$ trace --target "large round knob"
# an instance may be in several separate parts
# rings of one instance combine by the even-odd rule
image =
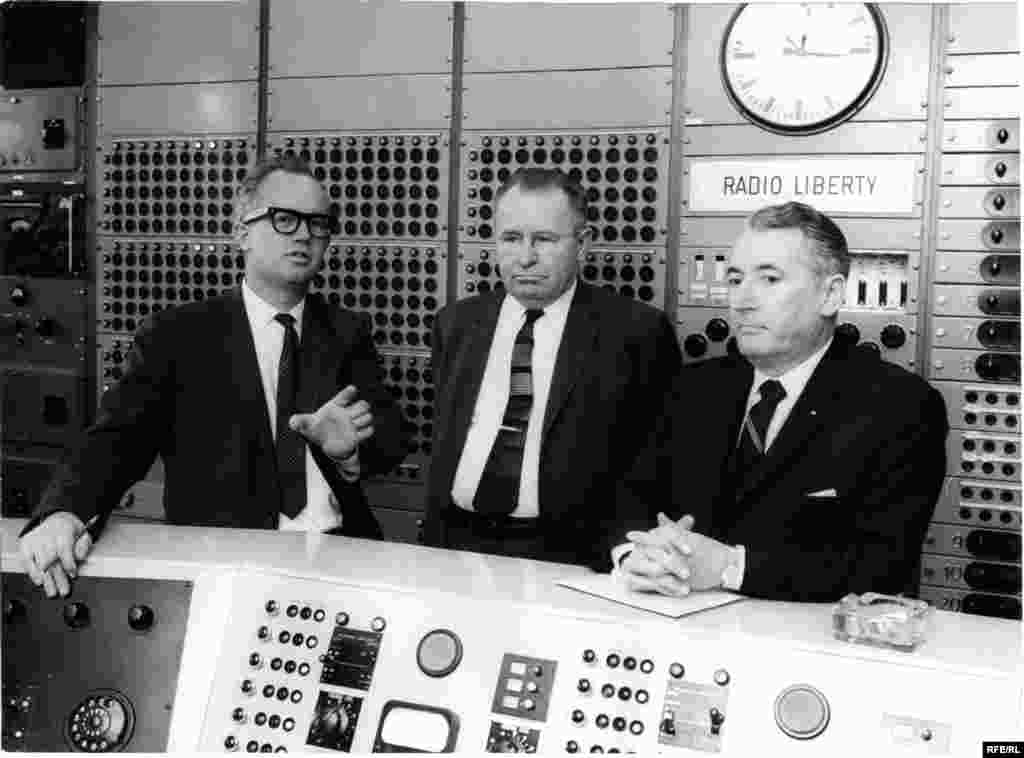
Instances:
[[[22,285],[15,285],[10,292],[10,299],[13,304],[18,307],[22,307],[28,302],[28,290]]]
[[[143,604],[137,604],[130,607],[128,617],[129,627],[136,631],[145,631],[149,629],[153,626],[155,619],[154,611],[148,606]]]
[[[904,329],[900,325],[890,324],[883,328],[880,335],[880,339],[883,345],[890,349],[897,349],[905,344],[906,340],[906,334]]]
[[[77,602],[71,602],[64,606],[63,615],[66,624],[70,627],[76,629],[84,628],[89,625],[91,616],[89,608],[85,603]]]
[[[683,340],[683,348],[686,355],[692,358],[698,358],[706,354],[708,349],[708,341],[703,335],[697,334],[690,334]]]
[[[49,317],[43,316],[38,319],[35,325],[35,329],[38,335],[46,340],[54,337],[56,333],[57,327],[55,320]]]
[[[828,702],[822,693],[809,685],[800,684],[786,688],[777,698],[775,704],[775,718],[778,726],[788,737],[804,740],[811,739],[821,734],[828,725],[830,717],[830,708]]]
[[[721,318],[713,318],[707,324],[705,328],[705,332],[710,339],[714,342],[722,342],[729,336],[729,327],[727,322]]]
[[[835,331],[835,335],[845,342],[851,345],[856,345],[860,340],[860,332],[857,326],[851,323],[847,322],[838,326]]]

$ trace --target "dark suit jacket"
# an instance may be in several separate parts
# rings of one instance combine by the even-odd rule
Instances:
[[[103,396],[97,420],[67,460],[43,498],[39,511],[71,510],[84,520],[111,510],[129,486],[144,477],[158,454],[163,458],[166,473],[164,499],[167,521],[176,525],[276,529],[280,501],[274,443],[254,345],[240,289],[226,295],[158,313],[137,332],[125,377]],[[400,412],[382,381],[367,317],[326,305],[319,296],[308,296],[302,322],[299,410],[311,413],[349,383],[357,386],[360,398],[372,404],[375,435],[359,448],[363,476],[389,470],[406,455]],[[313,448],[321,469],[343,508],[343,532],[354,536],[381,537],[381,532],[358,483],[345,482],[319,448]]]
[[[681,353],[671,323],[661,311],[581,282],[577,286],[558,351],[544,422],[540,455],[539,496],[545,559],[606,567],[611,563],[606,553],[631,528],[644,527],[654,516],[650,514],[618,513],[611,495],[620,476],[628,470],[681,365]],[[432,343],[437,392],[431,468],[427,488],[425,535],[428,544],[446,545],[441,513],[448,506],[453,482],[482,380],[504,294],[495,292],[459,301],[444,308],[436,319]]]
[[[740,593],[755,597],[803,601],[836,601],[848,592],[916,592],[921,546],[944,477],[947,419],[942,396],[922,379],[861,349],[847,347],[836,340],[825,354],[747,488],[739,487],[728,469],[753,380],[753,367],[739,355],[690,366],[682,372],[668,413],[622,488],[622,499],[637,508],[655,506],[675,518],[690,512],[696,517],[696,530],[729,544],[743,544],[746,549],[745,576]],[[831,490],[837,495],[813,497],[809,494]]]

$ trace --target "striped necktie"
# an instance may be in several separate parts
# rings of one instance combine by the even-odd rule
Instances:
[[[525,312],[525,322],[517,334],[512,355],[510,383],[510,394],[503,419],[474,497],[474,508],[477,512],[496,515],[510,514],[517,507],[518,501],[523,454],[530,415],[533,404],[533,378],[532,373],[533,323],[544,314],[543,310],[530,309]]]
[[[771,378],[763,382],[759,388],[760,399],[751,408],[744,421],[736,453],[736,463],[735,472],[740,480],[744,480],[752,469],[756,467],[764,457],[767,447],[767,432],[773,415],[779,403],[787,395],[781,383]]]

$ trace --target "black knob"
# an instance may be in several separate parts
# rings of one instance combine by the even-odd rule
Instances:
[[[149,629],[153,626],[155,619],[155,614],[151,607],[144,604],[135,604],[129,609],[128,622],[130,627],[136,631],[145,631]]]
[[[706,354],[708,349],[708,341],[703,335],[697,334],[690,334],[684,339],[683,348],[687,356],[694,358],[698,358]]]
[[[1004,162],[1000,161],[994,165],[994,172],[996,176],[1000,178],[1004,177],[1007,171],[1007,166]]]
[[[674,719],[671,717],[665,717],[660,724],[660,729],[663,734],[670,735],[675,735],[676,731]]]
[[[65,622],[70,628],[79,629],[88,626],[90,619],[90,612],[89,608],[86,604],[79,602],[73,602],[65,605],[63,613]]]
[[[577,724],[583,723],[585,719],[585,715],[583,711],[579,709],[575,709],[572,713],[571,717],[573,722]]]
[[[997,132],[996,137],[997,141],[1001,144],[1005,144],[1009,138],[1009,131],[1005,128],[1000,128]]]
[[[860,340],[860,332],[857,326],[847,322],[838,326],[835,331],[835,335],[845,342],[851,345],[856,345]]]
[[[993,205],[996,210],[1002,210],[1005,206],[1006,202],[1005,198],[1002,194],[998,194],[993,197]]]
[[[1001,228],[996,227],[991,230],[990,234],[990,238],[994,244],[1000,244],[1004,238],[1004,234]]]
[[[28,297],[28,292],[26,288],[21,285],[17,285],[10,291],[10,299],[13,304],[18,307],[22,307],[27,303]]]
[[[883,328],[880,335],[880,339],[883,345],[890,349],[897,349],[904,345],[906,341],[906,334],[904,329],[900,325],[890,324]]]
[[[596,654],[594,650],[590,649],[586,649],[583,654],[583,658],[584,662],[589,663],[593,663],[596,659]]]
[[[710,339],[714,342],[722,342],[729,336],[729,327],[727,322],[721,318],[714,318],[709,321],[705,328],[705,332]]]
[[[735,337],[729,337],[726,343],[726,351],[728,355],[734,356],[739,355],[740,351],[739,350],[738,343]]]
[[[11,623],[25,616],[25,607],[23,602],[16,598],[5,598],[3,605],[3,620],[5,624]]]
[[[591,685],[588,679],[584,678],[581,678],[578,683],[578,691],[582,693],[588,693],[591,689]]]
[[[716,707],[712,707],[709,712],[711,723],[714,725],[720,725],[725,721],[725,716]]]

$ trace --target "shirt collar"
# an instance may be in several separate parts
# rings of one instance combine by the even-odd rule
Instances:
[[[262,329],[275,320],[275,316],[280,312],[276,307],[268,303],[252,290],[244,278],[241,287],[243,301],[250,325],[254,329]],[[297,333],[301,334],[301,327],[305,301],[304,297],[297,305],[288,311],[295,319],[295,326]]]
[[[570,287],[553,302],[543,308],[545,321],[549,323],[566,318],[576,290],[578,279],[574,278]],[[518,321],[523,319],[527,308],[513,296],[507,296],[503,304],[503,309]]]
[[[777,377],[771,377],[755,367],[752,393],[758,393],[760,386],[764,381],[774,378],[781,383],[786,393],[786,398],[795,401],[801,394],[814,371],[820,363],[832,342],[833,338],[830,338],[823,346],[801,363]]]

